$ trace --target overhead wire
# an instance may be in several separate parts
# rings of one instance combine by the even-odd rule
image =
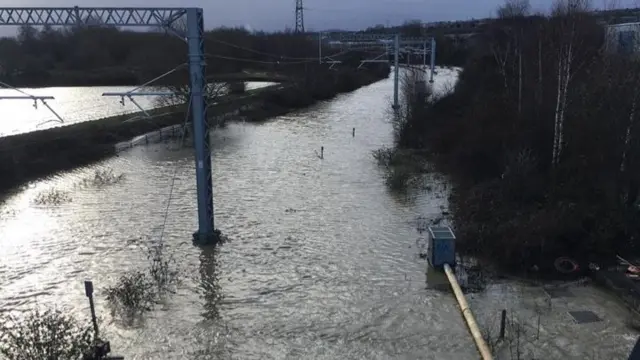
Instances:
[[[304,58],[293,57],[285,55],[279,55],[277,54],[264,52],[245,47],[230,43],[222,40],[214,39],[209,39],[212,41],[231,47],[249,52],[260,55],[270,56],[276,58],[294,60],[317,60],[317,58],[312,58],[308,57]]]
[[[309,63],[318,61],[318,57],[310,58],[299,58],[281,55],[271,54],[224,42],[220,40],[213,40],[220,43],[260,55],[271,56],[282,59],[295,60],[297,61],[268,61],[220,55],[209,54],[205,54],[206,57],[238,61],[266,64],[273,64],[288,65]],[[181,164],[176,162],[171,179],[167,202],[163,215],[163,219],[160,231],[159,242],[162,242],[166,233],[166,228],[170,212],[171,205],[175,188],[177,176]],[[182,128],[182,133],[179,143],[180,148],[184,146],[189,118],[193,100],[190,94]],[[133,92],[156,81],[161,78],[175,72],[187,64],[182,64],[166,73],[145,83],[130,91]],[[329,58],[342,55],[351,52],[352,48],[333,54],[322,56],[322,58]],[[141,332],[131,343],[137,340],[142,334]]]
[[[244,58],[240,58],[222,55],[206,54],[207,57],[229,60],[247,62],[253,63],[268,64],[292,65],[297,64],[301,64],[313,62],[317,62],[318,58],[301,61],[271,61],[259,60]]]
[[[46,121],[37,125],[37,127],[45,123],[51,122],[55,122],[64,123],[63,118],[46,102],[45,98],[35,96],[24,91],[20,89],[0,81],[0,86],[7,89],[11,89],[16,91],[26,96],[31,98],[34,102],[34,107],[37,108],[37,101],[39,100],[51,113],[57,117],[57,120],[52,120]]]
[[[164,236],[170,208],[171,202],[173,195],[175,186],[175,182],[179,168],[180,163],[178,162],[175,166],[171,181],[167,203],[163,217],[163,223],[161,229],[161,233],[159,238],[159,242],[162,242]],[[186,131],[191,108],[192,104],[192,96],[190,93],[189,99],[182,130],[181,138],[179,143],[181,148],[183,147],[186,135]]]
[[[161,228],[161,233],[159,239],[160,243],[162,241],[165,233],[172,198],[175,186],[175,182],[180,164],[176,164],[172,178],[166,207],[163,217],[163,222]],[[220,58],[230,60],[272,64],[283,64],[283,62],[265,61],[250,59],[245,59],[226,56],[221,55],[205,54],[208,57]],[[181,138],[180,141],[180,147],[184,146],[184,143],[189,116],[192,103],[192,95],[190,95],[183,125]],[[147,82],[131,91],[132,92],[150,84],[165,76],[166,76],[182,68],[185,64],[181,64],[170,71]],[[309,58],[303,61],[289,62],[284,62],[284,64],[297,64],[313,62],[317,61],[317,58]],[[349,49],[330,56],[332,57],[349,52]],[[268,55],[268,54],[255,51],[256,53],[264,55]],[[233,45],[236,47],[243,48],[238,46]],[[246,50],[253,50],[251,49],[245,49]]]
[[[12,86],[3,82],[0,82],[0,86],[5,87],[5,88],[17,91],[22,94],[26,96],[32,97],[33,95],[26,92],[18,88]]]
[[[277,54],[264,52],[245,47],[220,40],[216,39],[211,39],[212,41],[228,46],[249,52],[259,55],[270,56],[276,58],[292,60],[303,60],[316,61],[319,59],[316,57],[293,57],[285,55],[279,55]],[[347,52],[343,51],[338,53],[327,56],[336,56]]]
[[[241,58],[230,56],[220,55],[208,53],[204,55],[208,57],[236,61],[265,64],[284,65],[291,65],[308,63],[317,62],[319,57],[311,58],[306,59],[308,60],[292,61],[275,61],[259,60],[247,58]],[[338,56],[344,55],[354,50],[352,49],[348,49],[332,54],[328,55],[324,55],[320,58],[325,59],[329,59]]]
[[[171,179],[171,184],[170,184],[167,202],[163,215],[163,221],[161,226],[161,230],[159,238],[159,243],[162,243],[164,236],[166,232],[166,227],[170,211],[171,202],[173,198],[178,171],[180,168],[180,163],[178,162],[174,165],[174,170]],[[187,130],[187,126],[189,122],[190,111],[192,104],[192,95],[190,94],[183,124],[182,128],[182,132],[179,143],[179,147],[181,148],[184,146]],[[129,343],[130,345],[138,341],[143,334],[143,332],[139,332]]]
[[[169,75],[179,70],[188,65],[187,63],[183,63],[178,65],[171,70],[148,81],[129,91],[128,93],[132,93],[139,89],[144,87],[149,86],[154,82],[160,80],[160,79]]]

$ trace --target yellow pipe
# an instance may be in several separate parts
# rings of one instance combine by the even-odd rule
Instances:
[[[476,346],[483,360],[493,360],[493,357],[484,339],[472,313],[456,278],[451,268],[448,264],[444,264],[444,269],[450,284],[452,288],[459,306],[460,306],[460,310],[465,320],[469,330],[474,340]]]

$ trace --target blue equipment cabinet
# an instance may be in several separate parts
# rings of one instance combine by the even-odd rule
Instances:
[[[452,268],[455,267],[456,260],[455,249],[455,236],[451,228],[447,226],[431,226],[428,228],[429,240],[429,261],[432,267],[440,270],[445,264],[449,264]]]

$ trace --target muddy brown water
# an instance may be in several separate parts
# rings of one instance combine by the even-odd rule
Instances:
[[[416,218],[436,219],[447,205],[446,179],[436,174],[428,175],[429,189],[394,195],[384,184],[383,173],[372,157],[372,151],[392,143],[388,110],[393,84],[388,79],[310,108],[260,124],[234,123],[212,134],[216,225],[231,240],[217,249],[201,249],[191,245],[191,234],[196,228],[194,163],[192,149],[180,149],[175,142],[135,147],[97,165],[33,184],[8,199],[0,209],[0,310],[17,314],[34,306],[56,306],[84,318],[89,315],[82,280],[93,279],[102,332],[111,340],[113,351],[132,359],[475,359],[479,358],[451,293],[428,287],[425,260],[419,257],[425,240],[417,230]],[[111,316],[105,304],[104,287],[113,284],[125,270],[146,267],[145,255],[130,243],[131,239],[157,240],[162,225],[173,173],[178,169],[164,238],[184,277],[175,294],[169,296],[135,326],[125,326]],[[514,281],[491,284],[485,292],[470,297],[470,303],[482,323],[493,324],[500,309],[507,307],[526,315],[541,294]],[[634,338],[621,324],[607,324],[617,342],[606,355],[615,359],[629,351]],[[126,176],[119,184],[101,187],[76,185],[94,174],[95,169],[111,169]],[[50,189],[67,192],[72,201],[58,205],[34,205],[33,198]],[[549,355],[567,347],[555,340],[543,340]],[[607,298],[591,288],[581,288],[600,304]],[[453,75],[443,69],[438,76],[443,82]],[[314,154],[324,145],[324,160]],[[570,334],[569,342],[585,341]],[[611,300],[604,310],[617,306]],[[613,341],[604,335],[598,341]],[[621,319],[623,310],[614,308]]]

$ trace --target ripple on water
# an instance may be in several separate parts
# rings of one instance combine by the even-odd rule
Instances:
[[[192,150],[165,143],[134,148],[97,165],[43,181],[7,200],[4,210],[20,209],[20,217],[0,217],[0,309],[24,309],[38,302],[68,304],[79,313],[88,313],[81,280],[93,279],[99,313],[107,317],[103,289],[126,270],[146,266],[139,242],[158,240],[174,171],[178,170],[164,238],[186,278],[176,294],[166,299],[139,327],[127,328],[108,320],[102,325],[114,349],[130,358],[158,359],[263,358],[364,359],[415,358],[458,360],[477,357],[451,295],[425,289],[424,261],[419,259],[415,218],[419,215],[436,216],[446,204],[446,193],[421,192],[408,199],[390,194],[370,153],[375,149],[393,144],[385,105],[391,92],[391,81],[384,81],[262,124],[231,124],[212,133],[216,224],[231,240],[217,250],[193,248],[190,235],[197,228]],[[73,202],[45,209],[33,209],[24,202],[41,188],[69,188]],[[73,186],[93,173],[95,169],[111,168],[126,175],[122,182],[107,187]],[[324,161],[315,155],[322,145],[325,149]]]

